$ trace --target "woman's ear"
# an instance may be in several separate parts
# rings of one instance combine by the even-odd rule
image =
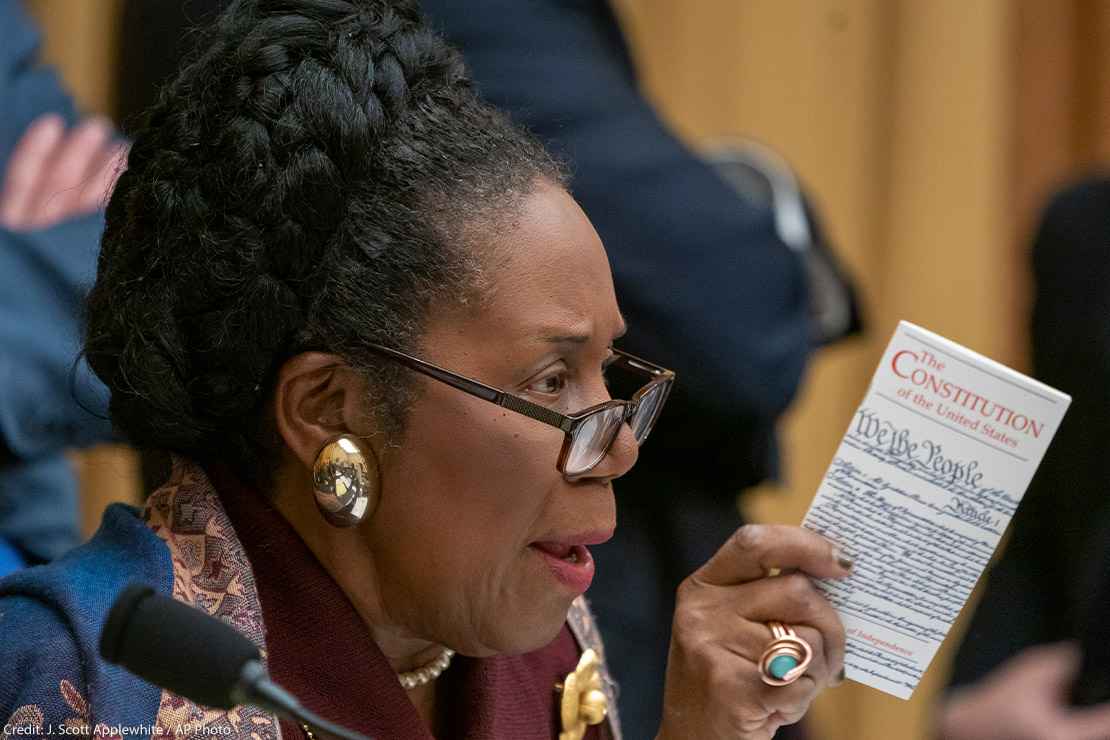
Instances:
[[[365,380],[338,356],[319,352],[307,352],[295,356],[284,363],[279,371],[275,389],[274,408],[276,428],[288,448],[302,464],[311,469],[319,452],[327,442],[338,435],[348,433],[359,437],[358,420],[350,417],[366,393]]]

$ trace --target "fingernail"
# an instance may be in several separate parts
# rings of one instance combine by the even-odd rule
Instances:
[[[110,132],[112,128],[111,122],[106,118],[102,116],[92,116],[81,122],[76,128],[82,131],[96,132],[98,135],[106,132]]]
[[[833,554],[835,559],[840,566],[846,570],[851,570],[854,564],[853,560],[845,555],[839,547],[834,547]]]
[[[64,127],[65,121],[61,115],[56,113],[48,113],[39,117],[32,122],[32,126],[60,126]]]

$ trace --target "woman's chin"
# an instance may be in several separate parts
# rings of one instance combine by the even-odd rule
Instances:
[[[496,653],[513,655],[529,653],[547,646],[558,637],[566,622],[570,601],[566,601],[561,607],[549,607],[541,613],[533,607],[523,614],[516,612],[523,617],[504,625],[499,631]]]

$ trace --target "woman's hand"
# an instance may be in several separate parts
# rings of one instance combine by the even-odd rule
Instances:
[[[945,740],[1104,740],[1110,737],[1110,704],[1078,709],[1068,705],[1067,696],[1079,667],[1079,651],[1073,644],[1063,643],[1028,648],[997,668],[979,683],[952,692],[939,713],[939,736]]]
[[[801,528],[771,525],[750,525],[740,528],[707,563],[679,586],[668,664],[660,740],[696,739],[768,740],[780,726],[798,722],[820,690],[841,680],[844,655],[844,631],[837,615],[807,577],[846,577],[851,564],[829,540]],[[757,663],[772,637],[767,621],[780,621],[789,625],[813,648],[813,659],[805,675],[786,687],[773,687],[762,682]],[[784,574],[769,577],[776,569]]]

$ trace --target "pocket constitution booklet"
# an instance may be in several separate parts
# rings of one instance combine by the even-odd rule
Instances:
[[[846,677],[904,699],[909,698],[982,574],[1072,400],[1069,396],[904,320],[891,340],[802,524],[839,544],[854,561],[853,573],[842,581],[815,581],[840,615],[847,634]]]

